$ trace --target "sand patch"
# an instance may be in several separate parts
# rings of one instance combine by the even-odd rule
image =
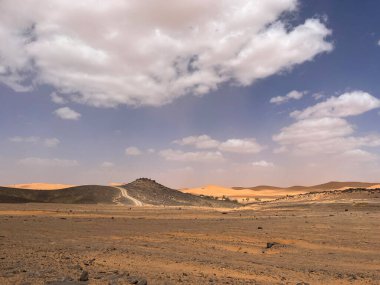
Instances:
[[[5,187],[17,188],[21,189],[36,190],[56,190],[73,187],[76,185],[63,184],[59,184],[41,183],[29,183],[27,184],[16,184],[6,185]]]

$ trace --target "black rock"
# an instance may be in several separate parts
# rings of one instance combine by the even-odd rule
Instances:
[[[266,248],[268,248],[269,249],[278,244],[279,243],[273,242],[268,242]]]
[[[89,277],[89,273],[86,271],[82,271],[81,275],[79,279],[79,281],[88,281]]]

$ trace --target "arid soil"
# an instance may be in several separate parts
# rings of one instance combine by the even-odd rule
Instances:
[[[143,207],[88,205],[36,204],[0,204],[0,284],[46,284],[50,281],[67,281],[49,284],[123,284],[146,284],[178,284],[380,284],[380,205],[376,203],[345,203],[296,204],[275,203],[239,210],[223,210],[177,207]],[[76,283],[84,270],[89,274],[87,282]]]

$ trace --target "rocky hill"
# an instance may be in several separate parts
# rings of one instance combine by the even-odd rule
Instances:
[[[79,204],[95,204],[99,203],[112,204],[119,195],[120,197],[120,191],[114,187],[94,185],[85,185],[73,187],[52,191],[23,189],[4,187],[0,187],[0,203],[56,203]]]
[[[240,205],[236,202],[225,200],[218,200],[213,198],[196,196],[191,194],[186,193],[166,187],[160,184],[153,180],[145,178],[140,178],[128,184],[122,185],[121,187],[127,190],[129,195],[145,204],[155,205],[178,206],[182,205],[185,206],[195,206],[218,207],[236,207]]]

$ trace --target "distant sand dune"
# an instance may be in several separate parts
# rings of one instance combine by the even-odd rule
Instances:
[[[76,185],[60,184],[40,183],[29,183],[27,184],[17,184],[7,185],[4,187],[18,188],[22,189],[37,190],[55,190],[67,188],[75,186]]]
[[[180,191],[195,195],[201,195],[217,197],[221,197],[225,196],[231,199],[237,200],[240,202],[252,202],[259,199],[261,201],[273,200],[279,198],[289,195],[295,195],[321,191],[336,190],[346,190],[350,188],[366,188],[371,189],[380,188],[380,184],[373,183],[351,182],[331,182],[313,186],[306,186],[278,187],[265,185],[252,187],[235,187],[231,188],[214,185],[207,185],[207,186],[189,189],[183,189]]]
[[[380,188],[380,184],[378,184],[374,185],[366,188],[369,189],[376,189]]]

